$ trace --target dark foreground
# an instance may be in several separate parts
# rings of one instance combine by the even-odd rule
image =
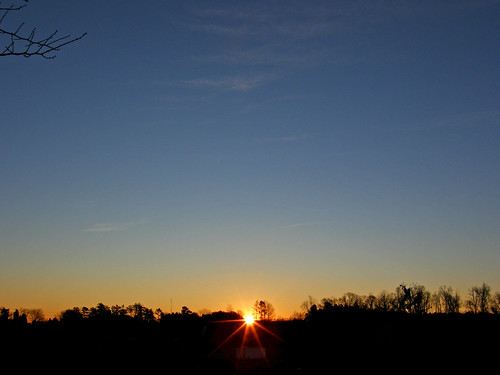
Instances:
[[[381,371],[385,373],[450,373],[468,369],[479,372],[497,373],[500,344],[500,317],[496,315],[433,315],[381,314],[372,313],[341,313],[304,320],[263,322],[247,327],[240,321],[178,321],[146,322],[133,319],[71,322],[55,321],[33,324],[13,324],[16,322],[4,322],[0,325],[1,349],[0,356],[4,368],[11,368],[16,371],[47,370],[53,373],[121,373],[125,372],[230,374],[259,373],[268,374],[357,373]]]

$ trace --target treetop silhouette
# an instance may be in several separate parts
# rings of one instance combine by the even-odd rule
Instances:
[[[21,11],[27,4],[17,6],[13,5],[6,7],[0,7],[0,36],[2,36],[4,45],[3,50],[0,50],[0,57],[13,56],[22,56],[26,58],[34,56],[40,56],[46,59],[52,59],[56,57],[56,53],[62,48],[83,38],[88,33],[84,33],[77,37],[73,37],[70,35],[59,36],[57,29],[50,34],[45,36],[38,36],[36,27],[28,31],[24,32],[25,22],[21,22],[16,28],[9,30],[3,27],[2,25],[9,14]],[[23,1],[28,3],[28,0]]]

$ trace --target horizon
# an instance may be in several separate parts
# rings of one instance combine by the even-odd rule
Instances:
[[[290,317],[309,296],[320,299],[351,292],[362,295],[394,290],[401,282],[418,283],[433,291],[446,284],[465,296],[469,288],[485,282],[494,291],[500,290],[500,69],[500,1],[367,1],[267,2],[166,2],[150,0],[137,4],[117,1],[53,2],[30,1],[24,8],[3,18],[0,27],[15,28],[24,22],[22,33],[36,28],[38,36],[59,34],[85,37],[58,50],[54,59],[11,57],[0,58],[2,91],[0,186],[0,306],[15,308],[42,308],[48,316],[76,306],[140,304],[168,311],[187,306],[193,311],[250,308],[257,299],[271,301],[278,316]]]
[[[7,309],[10,316],[15,312],[30,315],[29,311],[36,311],[37,319],[44,321],[61,318],[62,314],[70,310],[77,309],[82,312],[86,308],[89,312],[101,305],[112,312],[114,308],[124,309],[128,314],[133,313],[129,309],[139,305],[155,314],[159,311],[162,316],[184,314],[186,309],[188,314],[193,314],[200,317],[220,313],[234,313],[241,316],[240,320],[250,324],[255,320],[262,320],[257,317],[260,311],[257,306],[259,302],[265,304],[265,310],[271,312],[265,320],[287,320],[304,319],[314,305],[319,309],[324,308],[328,309],[327,305],[345,307],[355,307],[368,310],[379,310],[383,299],[385,308],[389,305],[388,311],[398,311],[399,301],[406,288],[411,294],[422,293],[425,314],[431,313],[448,314],[445,309],[449,308],[450,300],[453,300],[453,313],[476,313],[479,308],[478,300],[484,301],[487,313],[499,314],[500,292],[492,289],[487,283],[471,286],[465,294],[449,285],[441,285],[437,290],[429,290],[423,284],[402,282],[393,290],[382,290],[377,293],[360,294],[346,290],[342,295],[317,298],[310,295],[290,314],[284,315],[277,312],[272,302],[265,299],[257,299],[252,304],[236,308],[231,303],[224,307],[212,309],[204,308],[193,310],[188,306],[184,305],[178,308],[170,300],[170,309],[159,306],[148,306],[138,301],[128,304],[121,303],[109,304],[101,302],[88,305],[77,305],[70,307],[66,307],[58,311],[46,311],[40,308],[13,307],[0,305],[1,309]],[[252,317],[251,321],[247,317]]]

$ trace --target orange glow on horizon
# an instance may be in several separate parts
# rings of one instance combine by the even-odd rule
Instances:
[[[252,325],[254,323],[254,319],[253,316],[249,315],[246,315],[244,318],[245,323],[248,325]]]

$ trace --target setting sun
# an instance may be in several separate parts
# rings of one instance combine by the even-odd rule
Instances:
[[[244,319],[246,324],[249,325],[253,324],[254,322],[254,318],[250,315],[246,315]]]

